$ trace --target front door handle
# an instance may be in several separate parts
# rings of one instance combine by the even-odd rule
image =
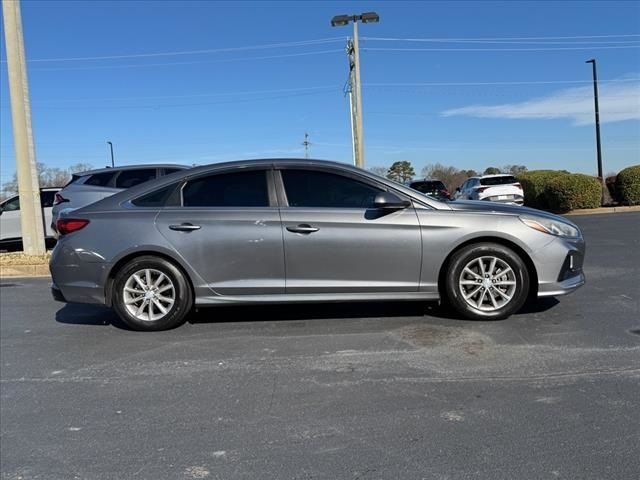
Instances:
[[[188,232],[198,230],[202,227],[199,225],[194,225],[190,223],[181,223],[183,224],[175,225],[169,225],[169,229],[176,231],[181,231]]]
[[[295,233],[308,234],[313,233],[319,231],[319,228],[315,227],[310,226],[312,225],[306,224],[299,224],[301,225],[293,226],[287,226],[286,229],[291,232]]]

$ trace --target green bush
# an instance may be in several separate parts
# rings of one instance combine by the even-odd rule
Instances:
[[[596,208],[600,206],[602,191],[602,187],[600,181],[596,178],[591,176],[580,174],[564,174],[550,180],[544,190],[544,195],[551,210],[559,212],[565,212],[576,209],[591,208]]]
[[[620,202],[627,205],[633,205],[640,204],[640,164],[623,169],[618,175],[616,181],[616,190]]]
[[[533,170],[518,175],[517,178],[523,188],[525,205],[533,208],[544,209],[548,209],[549,205],[545,196],[545,187],[551,180],[557,177],[570,173],[566,171],[548,170]]]

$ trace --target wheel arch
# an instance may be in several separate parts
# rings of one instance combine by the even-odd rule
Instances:
[[[122,268],[122,267],[135,258],[143,256],[154,256],[167,261],[180,270],[189,285],[191,291],[192,301],[195,301],[195,291],[193,282],[186,269],[182,266],[180,262],[166,253],[155,250],[140,250],[126,254],[115,263],[108,272],[105,284],[105,303],[108,307],[112,307],[112,301],[113,285],[117,274]]]
[[[533,297],[537,294],[538,286],[538,275],[534,263],[529,255],[523,248],[513,241],[501,237],[491,236],[482,236],[469,239],[455,246],[449,253],[441,265],[438,276],[438,288],[441,298],[446,298],[445,278],[450,264],[451,259],[456,252],[470,245],[481,243],[495,243],[509,248],[515,252],[522,260],[525,264],[529,277],[529,289],[528,296]]]

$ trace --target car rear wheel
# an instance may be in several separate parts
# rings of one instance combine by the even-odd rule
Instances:
[[[467,246],[453,255],[446,278],[446,291],[448,299],[455,310],[466,318],[482,320],[506,318],[520,309],[526,301],[529,290],[529,276],[526,266],[520,257],[512,250],[500,244],[481,243]]]
[[[144,331],[156,331],[174,328],[184,323],[193,303],[191,288],[183,273],[174,265],[165,259],[153,256],[141,256],[130,261],[120,269],[115,278],[114,283],[112,304],[119,317],[132,329]]]

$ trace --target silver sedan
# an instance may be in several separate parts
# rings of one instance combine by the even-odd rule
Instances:
[[[69,302],[110,305],[130,327],[140,330],[163,330],[181,325],[194,306],[270,303],[394,300],[448,301],[462,317],[473,319],[501,319],[519,310],[528,298],[568,294],[585,283],[582,264],[586,247],[579,228],[564,218],[524,207],[475,201],[442,202],[397,183],[345,164],[324,161],[275,159],[232,162],[201,167],[175,173],[132,188],[58,218],[57,228],[61,235],[51,260],[54,299]]]

